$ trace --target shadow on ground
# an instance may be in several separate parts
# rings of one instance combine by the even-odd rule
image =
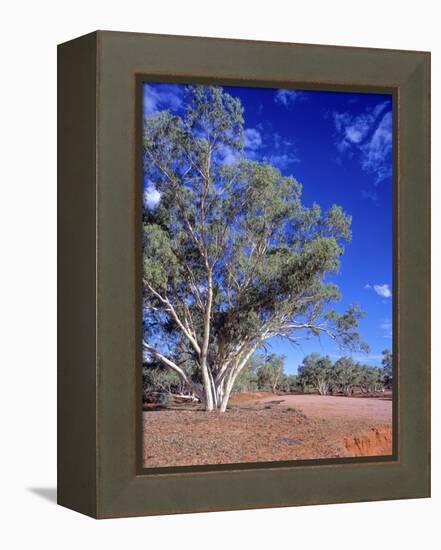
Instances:
[[[27,490],[54,504],[58,503],[57,502],[57,489],[55,488],[36,488],[32,487]]]

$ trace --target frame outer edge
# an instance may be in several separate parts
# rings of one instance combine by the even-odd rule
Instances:
[[[58,504],[92,517],[97,517],[97,468],[96,391],[97,386],[96,361],[96,120],[96,58],[97,40],[96,33],[92,33],[58,46],[58,268],[58,326],[57,409],[58,413],[57,474],[57,500]]]

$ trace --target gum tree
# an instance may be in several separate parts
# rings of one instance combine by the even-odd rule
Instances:
[[[360,371],[359,387],[363,393],[373,393],[384,390],[384,383],[383,379],[382,370],[376,367],[372,367],[367,365],[359,365]]]
[[[346,396],[352,395],[354,388],[359,385],[361,372],[359,364],[355,363],[351,357],[340,357],[335,363],[332,370],[332,380],[338,390],[342,392]]]
[[[261,389],[269,390],[273,393],[276,393],[279,385],[285,376],[284,369],[285,356],[280,356],[274,353],[272,353],[267,356],[263,357],[262,363],[257,372],[259,387]]]
[[[146,355],[171,369],[186,382],[205,404],[206,409],[225,411],[235,380],[255,351],[264,346],[274,335],[295,342],[304,337],[326,335],[342,346],[355,349],[362,346],[356,329],[361,313],[352,305],[341,315],[330,307],[339,297],[338,287],[326,281],[326,274],[337,272],[344,242],[350,239],[350,218],[336,205],[324,214],[316,203],[309,208],[301,203],[301,185],[292,177],[285,176],[270,164],[246,159],[243,153],[244,131],[243,109],[241,103],[218,87],[187,87],[186,108],[178,115],[165,110],[145,119],[143,135],[143,152],[144,174],[160,195],[160,202],[154,208],[146,201],[144,210],[143,265],[144,350]],[[189,378],[184,367],[190,364],[198,372],[197,377]]]
[[[329,356],[320,356],[318,353],[314,352],[304,358],[302,364],[299,366],[298,371],[299,383],[303,386],[301,387],[309,386],[316,390],[320,395],[324,396],[328,395],[331,389],[333,381],[333,365]]]

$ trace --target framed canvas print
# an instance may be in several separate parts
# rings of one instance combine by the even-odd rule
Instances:
[[[430,310],[430,83],[429,53],[152,35],[99,31],[59,46],[59,237],[58,502],[63,505],[96,518],[421,497],[430,496],[429,314]]]

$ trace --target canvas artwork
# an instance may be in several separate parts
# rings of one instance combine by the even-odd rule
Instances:
[[[266,463],[392,455],[393,432],[393,188],[392,184],[393,124],[392,96],[387,94],[236,86],[217,86],[143,81],[142,85],[142,189],[142,433],[144,469]]]

